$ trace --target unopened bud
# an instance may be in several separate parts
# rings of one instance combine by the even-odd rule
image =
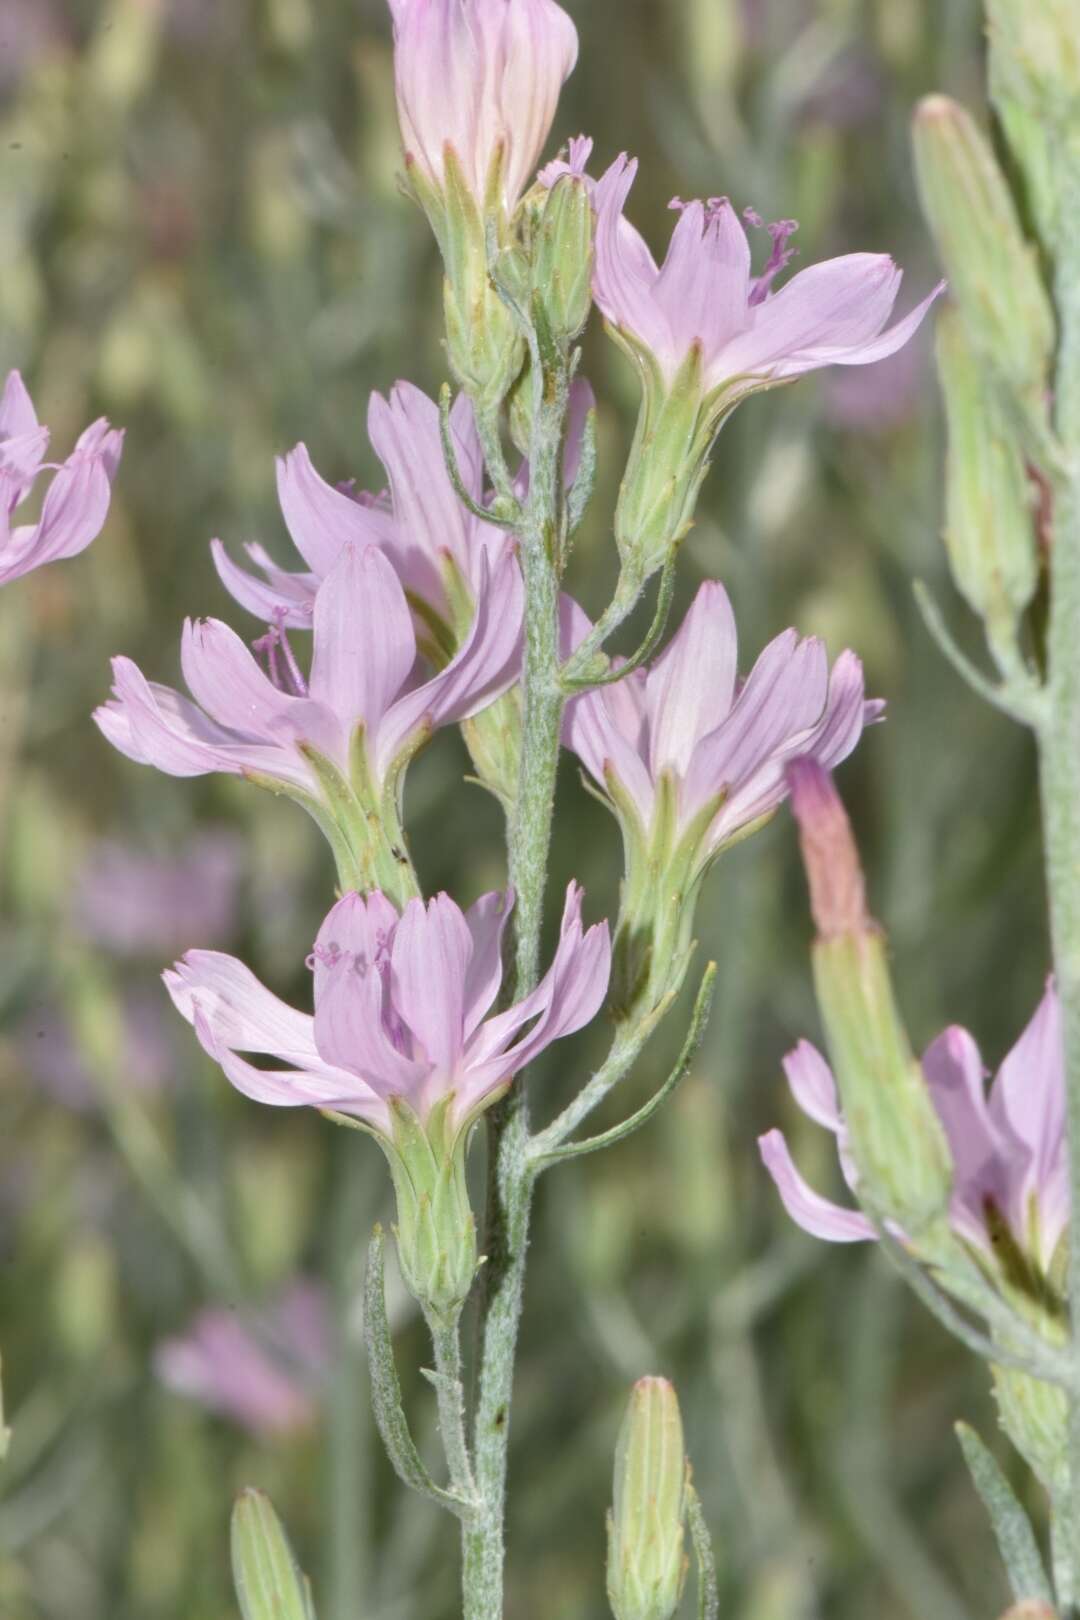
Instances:
[[[1022,458],[1010,435],[985,368],[971,346],[962,317],[954,308],[943,312],[937,324],[937,360],[948,425],[945,540],[955,584],[975,612],[985,620],[992,644],[1015,646],[1015,624],[1034,595],[1039,570],[1031,501],[1031,487]]]
[[[392,1137],[379,1138],[390,1166],[396,1196],[397,1224],[394,1228],[403,1280],[423,1309],[443,1319],[454,1318],[468,1296],[478,1264],[475,1218],[469,1200],[466,1176],[467,1127],[456,1127],[452,1118],[453,1096],[437,1101],[423,1123],[401,1098],[391,1100]]]
[[[1080,17],[1075,0],[985,0],[993,52],[1003,59],[1001,71],[1007,75],[1010,91],[1025,102],[1041,120],[1064,125],[1080,103]]]
[[[1010,190],[989,143],[968,113],[947,97],[935,95],[922,101],[914,120],[914,151],[923,206],[942,257],[954,296],[974,346],[1001,377],[1029,403],[1042,401],[1055,335],[1052,310],[1033,246],[1025,239]]]
[[[532,271],[533,292],[542,304],[552,336],[561,344],[570,343],[580,335],[590,312],[592,300],[591,289],[595,219],[588,187],[582,178],[568,174],[557,180],[551,190],[537,226]]]
[[[512,316],[492,282],[488,262],[489,245],[484,215],[469,187],[452,150],[447,149],[443,190],[433,197],[415,176],[410,177],[436,228],[446,272],[444,294],[447,352],[456,381],[481,409],[496,409],[510,390],[521,369],[526,348]]]
[[[788,767],[792,807],[798,823],[818,934],[813,950],[815,989],[857,1170],[860,1200],[881,1220],[893,1222],[915,1239],[945,1211],[951,1186],[951,1162],[946,1141],[921,1068],[914,1057],[894,997],[883,934],[866,911],[862,870],[848,819],[827,771],[805,758]]]
[[[687,1564],[684,1546],[688,1471],[681,1418],[675,1388],[665,1379],[647,1376],[634,1386],[617,1445],[614,1476],[614,1501],[608,1524],[609,1539],[607,1589],[615,1620],[672,1620],[681,1598]]]
[[[308,1582],[297,1564],[285,1532],[268,1497],[259,1491],[249,1488],[241,1492],[233,1511],[231,1529],[231,1550],[234,1585],[243,1620],[316,1620]]]

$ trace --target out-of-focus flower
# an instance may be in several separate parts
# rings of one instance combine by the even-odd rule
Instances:
[[[74,1026],[59,1005],[47,1000],[26,1015],[16,1033],[16,1045],[28,1086],[64,1106],[82,1114],[99,1108],[103,1089],[91,1069],[89,1055],[82,1049]],[[120,1019],[119,1046],[116,1058],[125,1085],[135,1093],[152,1095],[169,1087],[175,1073],[175,1053],[162,1017],[161,993],[144,985],[129,987],[120,994],[116,1009]]]
[[[565,738],[603,790],[622,827],[626,859],[626,879],[619,936],[629,958],[621,962],[624,992],[633,996],[640,975],[646,972],[655,993],[689,947],[695,903],[705,874],[722,849],[760,826],[786,799],[785,765],[796,756],[810,754],[831,768],[855,748],[865,725],[880,716],[882,705],[865,699],[862,665],[852,652],[842,653],[830,673],[824,644],[789,630],[768,645],[741,686],[737,680],[737,634],[728,595],[717,581],[703,583],[677,634],[651,667],[574,700],[568,710]]]
[[[65,41],[65,30],[52,0],[0,0],[0,95],[18,89],[33,69],[52,48]]]
[[[105,418],[98,419],[80,435],[74,451],[62,465],[44,463],[49,440],[49,430],[38,423],[33,404],[18,371],[9,372],[0,401],[0,586],[43,565],[81,552],[98,536],[104,523],[123,442],[123,432],[111,429]],[[13,515],[47,465],[55,470],[36,523],[12,526]]]
[[[322,1290],[313,1282],[295,1282],[269,1309],[248,1317],[225,1308],[201,1310],[185,1334],[160,1342],[154,1357],[155,1371],[166,1386],[259,1436],[285,1434],[310,1426],[316,1416],[318,1387],[328,1369],[330,1360],[328,1307]]]
[[[561,87],[577,62],[577,32],[569,16],[551,0],[389,0],[394,24],[397,103],[406,163],[411,171],[419,170],[426,184],[440,191],[446,183],[447,152],[452,152],[463,178],[481,204],[494,186],[497,200],[509,213],[529,183],[552,125]]]
[[[1000,1257],[1002,1231],[1007,1230],[1017,1248],[1048,1273],[1067,1226],[1069,1212],[1063,1055],[1060,1004],[1051,981],[1031,1021],[1003,1062],[987,1094],[985,1068],[973,1037],[959,1025],[948,1028],[924,1051],[922,1065],[930,1095],[949,1144],[955,1175],[948,1220],[957,1236],[992,1260]],[[832,1242],[875,1238],[874,1225],[860,1212],[837,1205],[815,1193],[796,1169],[782,1132],[773,1129],[758,1140],[762,1157],[792,1218],[809,1233]],[[846,1127],[831,1069],[816,1048],[804,1040],[785,1058],[785,1071],[792,1094],[803,1112],[836,1135],[842,1171],[849,1187],[857,1191],[859,1178],[850,1157]]]
[[[487,894],[464,914],[445,894],[428,903],[411,900],[400,917],[384,894],[348,894],[329,912],[313,950],[314,1017],[299,1013],[276,998],[236,959],[211,952],[190,952],[164,978],[178,1010],[194,1025],[201,1043],[237,1089],[256,1100],[279,1106],[310,1106],[354,1118],[375,1134],[390,1166],[397,1198],[397,1238],[403,1278],[426,1311],[453,1317],[468,1294],[477,1266],[476,1231],[464,1172],[469,1136],[477,1117],[546,1046],[588,1024],[604,998],[611,964],[607,924],[582,929],[580,889],[569,886],[555,961],[535,991],[507,1010],[487,1018],[502,980],[501,942],[511,900],[503,893]],[[238,1055],[242,1051],[276,1055],[287,1069],[259,1069]]]
[[[460,650],[445,668],[423,684],[416,683],[416,636],[404,587],[381,550],[344,545],[317,592],[313,615],[314,643],[309,677],[302,673],[282,622],[256,645],[266,654],[267,673],[232,629],[216,619],[185,624],[181,664],[195,704],[168,688],[149,684],[131,659],[114,659],[114,698],[94,714],[107,740],[132,759],[181,777],[223,772],[239,775],[297,798],[330,836],[340,860],[356,864],[356,884],[400,892],[403,834],[397,821],[405,766],[436,728],[474,714],[508,688],[517,675],[523,593],[516,560],[504,551],[491,574],[482,558],[473,625]]]
[[[662,268],[622,212],[638,166],[623,154],[596,185],[597,225],[594,294],[612,333],[640,371],[643,393],[636,437],[620,493],[614,528],[624,566],[646,577],[665,562],[690,525],[715,437],[727,415],[744,397],[829,365],[864,365],[891,355],[912,337],[943,283],[907,316],[886,331],[902,275],[888,256],[860,253],[832,259],[803,270],[777,292],[773,284],[794,255],[788,243],[796,222],[785,219],[767,227],[773,249],[760,274],[753,275],[748,235],[727,198],[671,204],[681,212]],[[744,217],[759,228],[764,222],[750,209]]]
[[[931,369],[926,345],[920,339],[906,345],[901,351],[871,369],[851,368],[833,371],[823,380],[822,401],[824,414],[832,426],[854,434],[871,436],[888,434],[910,422],[916,415],[920,394]]]
[[[234,931],[238,888],[241,874],[240,844],[235,835],[223,830],[204,832],[174,857],[157,857],[136,852],[130,846],[111,841],[99,842],[85,861],[76,881],[73,908],[75,923],[84,935],[121,955],[171,955],[188,947],[194,939],[213,944],[224,943]]]
[[[327,915],[310,958],[314,977],[314,1017],[293,1010],[267,991],[238,960],[214,952],[190,951],[164,976],[173,1000],[236,1087],[256,1100],[279,1106],[312,1106],[354,1116],[385,1136],[394,1134],[394,1104],[403,1103],[423,1122],[437,1104],[451,1098],[453,1123],[460,1129],[551,1042],[580,1028],[594,1016],[606,988],[610,960],[607,924],[582,929],[580,888],[569,886],[558,948],[547,975],[532,994],[505,1012],[486,1019],[502,980],[501,940],[512,902],[503,892],[488,893],[464,914],[448,896],[410,901],[400,916],[384,894],[347,894]],[[286,1071],[261,1070],[236,1055],[240,1051],[271,1053],[290,1066]]]

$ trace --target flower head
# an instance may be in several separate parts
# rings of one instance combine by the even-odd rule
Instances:
[[[416,638],[404,588],[382,551],[346,544],[314,597],[311,674],[303,675],[282,623],[258,644],[268,660],[266,672],[236,633],[217,619],[185,623],[181,664],[195,703],[164,687],[149,684],[129,658],[114,659],[114,698],[94,715],[107,739],[129,757],[181,777],[223,772],[281,783],[317,798],[321,792],[320,761],[326,760],[347,779],[354,769],[357,738],[362,737],[366,769],[376,789],[385,784],[396,764],[433,730],[478,711],[514,679],[522,609],[516,562],[506,552],[491,577],[484,562],[473,626],[459,653],[437,676],[419,685],[415,680]]]
[[[679,979],[691,948],[694,913],[703,878],[720,851],[770,817],[788,795],[784,766],[795,756],[808,754],[832,766],[852,752],[866,724],[879,716],[881,705],[865,700],[862,667],[853,653],[843,652],[830,673],[824,645],[788,630],[766,648],[743,683],[737,681],[737,637],[732,611],[724,587],[715,581],[703,583],[681,627],[652,666],[573,700],[568,709],[564,738],[603,790],[622,827],[627,872],[618,934],[615,1012],[627,1015],[644,1001],[653,1006]],[[585,616],[569,604],[564,634],[572,645],[582,640]]]
[[[407,163],[438,191],[444,186],[447,149],[451,149],[474,198],[484,199],[497,172],[500,203],[510,212],[528,185],[552,125],[559,94],[577,59],[577,34],[570,17],[552,0],[389,0],[394,22],[396,88],[399,119]]]
[[[678,632],[650,668],[574,700],[568,712],[566,740],[596,780],[647,829],[654,820],[662,781],[673,795],[678,835],[706,815],[701,837],[710,855],[779,807],[788,794],[784,765],[795,756],[812,755],[830,768],[851,754],[866,724],[880,716],[882,704],[865,700],[862,665],[852,652],[842,653],[830,673],[824,644],[812,637],[801,641],[794,630],[786,631],[766,647],[743,683],[737,681],[737,633],[728,596],[719,581],[703,583]]]
[[[888,256],[859,253],[809,266],[777,292],[772,283],[793,256],[787,243],[796,223],[787,220],[768,227],[773,249],[763,271],[754,277],[747,234],[728,199],[672,203],[680,215],[663,265],[658,267],[644,241],[622,214],[638,165],[623,155],[597,183],[597,255],[593,292],[611,326],[650,356],[670,384],[695,348],[700,351],[704,391],[724,388],[732,398],[827,365],[865,365],[894,353],[911,337],[944,284],[940,284],[914,311],[885,331],[903,275]],[[760,227],[760,217],[748,210],[747,222]]]
[[[214,1307],[200,1311],[184,1334],[161,1341],[154,1354],[156,1374],[167,1387],[260,1436],[284,1434],[310,1426],[316,1414],[314,1391],[328,1369],[330,1357],[328,1309],[323,1291],[311,1282],[296,1282],[266,1310],[247,1321],[233,1309]]]
[[[164,977],[173,1001],[236,1088],[256,1100],[279,1106],[312,1106],[352,1116],[387,1137],[394,1133],[394,1103],[403,1103],[422,1124],[439,1104],[448,1105],[457,1128],[469,1121],[548,1045],[586,1025],[597,1012],[607,985],[611,951],[606,923],[584,930],[581,919],[582,892],[570,885],[553,966],[534,992],[506,1011],[489,1016],[502,980],[501,942],[512,900],[498,891],[484,896],[465,913],[447,896],[409,902],[400,916],[384,894],[348,894],[328,913],[310,959],[314,980],[314,1017],[295,1011],[266,990],[238,960],[215,952],[191,951]],[[238,1053],[269,1053],[288,1067],[260,1070]]]
[[[922,1069],[952,1156],[954,1175],[948,1220],[956,1235],[988,1256],[998,1255],[1003,1228],[1020,1251],[1047,1273],[1067,1225],[1069,1212],[1063,1056],[1060,1004],[1051,980],[1033,1018],[1003,1062],[987,1094],[983,1061],[973,1037],[959,1025],[946,1029],[923,1053]],[[782,1131],[772,1130],[758,1140],[761,1154],[791,1218],[811,1234],[829,1241],[854,1241],[876,1237],[874,1226],[861,1212],[835,1204],[813,1192],[796,1169]],[[785,1073],[801,1111],[836,1135],[842,1171],[850,1188],[859,1189],[848,1146],[848,1130],[839,1105],[835,1081],[823,1056],[804,1040],[785,1058]]]
[[[43,461],[49,442],[49,430],[38,423],[33,404],[18,371],[8,374],[0,402],[0,584],[4,584],[50,562],[77,555],[99,535],[109,507],[111,486],[120,458],[124,434],[102,418],[83,431],[67,461],[56,467],[37,522],[18,526],[12,524],[13,515],[47,464]]]
[[[453,598],[477,593],[483,559],[494,565],[509,543],[504,530],[472,516],[454,492],[445,464],[437,405],[409,382],[397,382],[387,398],[373,392],[368,408],[369,439],[386,469],[390,489],[380,495],[356,494],[347,487],[329,485],[318,473],[303,442],[277,461],[278,494],[286,525],[307,567],[302,573],[280,569],[260,545],[250,543],[245,549],[263,577],[259,579],[233,563],[220,540],[212,541],[213,558],[222,582],[239,603],[267,622],[279,618],[287,628],[310,628],[316,591],[346,546],[378,546],[392,563],[403,585],[430,613],[447,622],[454,618]],[[451,438],[465,488],[477,504],[484,502],[483,461],[471,404],[461,396],[451,411]]]

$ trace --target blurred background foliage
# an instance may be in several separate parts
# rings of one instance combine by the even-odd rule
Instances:
[[[10,1620],[217,1620],[234,1613],[225,1557],[230,1494],[248,1482],[270,1490],[314,1579],[322,1620],[440,1620],[457,1612],[454,1529],[398,1487],[371,1436],[355,1297],[367,1229],[387,1211],[389,1183],[373,1145],[311,1117],[261,1110],[232,1093],[169,1007],[156,975],[186,945],[226,945],[288,998],[306,996],[304,958],[333,886],[329,860],[299,811],[224,778],[179,783],[122,761],[88,722],[118,650],[172,683],[184,614],[220,614],[244,629],[211,569],[206,541],[260,539],[287,561],[271,459],[302,436],[327,477],[382,481],[363,431],[367,394],[405,375],[433,392],[442,379],[435,252],[419,214],[398,197],[389,28],[381,0],[0,0],[0,362],[23,368],[58,454],[102,410],[129,432],[107,532],[82,558],[8,586],[0,602],[0,810],[4,858],[0,961],[0,1334],[11,1449],[0,1473],[0,1612]],[[781,1121],[818,1185],[833,1185],[826,1144],[792,1114],[778,1064],[795,1037],[818,1034],[808,971],[809,920],[791,825],[786,816],[723,860],[706,893],[700,948],[721,962],[718,1008],[693,1078],[643,1137],[549,1176],[541,1187],[513,1432],[509,1614],[574,1620],[603,1613],[603,1526],[615,1434],[630,1379],[654,1371],[678,1382],[698,1485],[718,1543],[725,1615],[742,1620],[985,1620],[1005,1606],[1004,1585],[950,1428],[958,1416],[996,1430],[984,1372],[906,1297],[874,1253],[818,1246],[788,1225],[756,1158],[755,1134]],[[913,608],[911,581],[926,578],[967,633],[944,576],[940,529],[941,418],[925,337],[889,363],[820,377],[743,405],[724,434],[682,569],[682,603],[706,573],[729,586],[748,662],[788,623],[859,651],[890,715],[842,771],[913,1036],[921,1045],[950,1020],[971,1026],[994,1066],[1031,1013],[1047,964],[1032,757],[1019,730],[979,706],[942,663]],[[601,164],[626,146],[644,159],[632,206],[656,246],[667,237],[669,196],[726,193],[768,217],[797,216],[802,262],[857,248],[892,252],[907,269],[906,304],[937,275],[914,196],[906,125],[916,97],[938,87],[980,104],[983,44],[974,0],[569,0],[583,45],[555,130],[595,134]],[[499,815],[465,775],[461,744],[444,732],[412,774],[408,824],[424,882],[467,900],[503,879]],[[607,523],[632,424],[633,382],[599,329],[588,335],[586,366],[601,398],[601,483],[571,584],[594,610],[613,574]],[[582,878],[594,917],[617,907],[618,837],[566,764],[553,879]],[[553,1057],[534,1086],[541,1115],[563,1103],[603,1039],[596,1031]],[[432,1423],[422,1330],[399,1297],[400,1364],[421,1432]],[[299,1276],[325,1291],[326,1321],[310,1288],[306,1347],[286,1343],[272,1316]],[[630,1086],[639,1100],[669,1054],[658,1047]]]

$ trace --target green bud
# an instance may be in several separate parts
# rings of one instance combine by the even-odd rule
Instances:
[[[859,1197],[878,1218],[895,1222],[915,1240],[946,1210],[951,1184],[951,1158],[919,1061],[914,1058],[895,1002],[883,936],[876,930],[864,934],[816,941],[813,951],[814,981],[830,1057],[849,1130],[852,1155],[859,1172]]]
[[[975,348],[1028,405],[1042,405],[1055,338],[1054,317],[1033,246],[1024,237],[1012,196],[988,141],[962,106],[937,94],[922,101],[914,120],[915,159],[924,210],[938,245],[957,302]]]
[[[608,1519],[608,1598],[616,1620],[672,1620],[681,1598],[687,1566],[684,1548],[687,1483],[690,1476],[676,1391],[666,1379],[648,1376],[635,1384],[617,1444],[614,1475],[614,1504]]]
[[[409,185],[428,217],[439,243],[445,267],[444,308],[448,357],[456,380],[480,409],[496,410],[520,373],[526,347],[510,312],[496,290],[489,272],[489,222],[497,237],[505,231],[501,206],[494,203],[501,186],[499,163],[493,164],[487,204],[482,210],[467,183],[455,154],[448,148],[444,163],[444,188],[436,189],[413,164],[408,168]],[[506,274],[512,278],[514,263],[506,264]],[[499,261],[508,259],[504,251]]]
[[[594,211],[587,187],[581,179],[573,175],[564,175],[551,190],[537,227],[533,245],[532,278],[533,293],[542,303],[553,336],[560,344],[568,344],[577,338],[585,326],[592,304],[591,288],[594,236]]]
[[[691,526],[700,490],[709,466],[709,455],[720,423],[714,397],[704,393],[701,348],[695,344],[671,385],[666,384],[652,355],[621,333],[612,333],[634,362],[642,379],[642,400],[633,444],[620,489],[614,523],[616,541],[623,568],[644,581],[662,567]]]
[[[241,1492],[233,1511],[231,1529],[231,1552],[234,1584],[243,1620],[316,1620],[308,1581],[299,1569],[284,1530],[268,1498],[262,1492],[248,1488]]]
[[[829,775],[816,763],[806,758],[790,768],[791,802],[798,826],[817,936],[812,953],[817,998],[858,1174],[860,1200],[877,1218],[897,1223],[913,1240],[928,1232],[947,1207],[953,1170],[947,1144],[920,1065],[913,1055],[895,1002],[883,934],[867,913],[863,876],[854,837],[842,804]]]
[[[1008,83],[1010,94],[1025,102],[1031,112],[1045,123],[1068,124],[1080,104],[1080,14],[1076,0],[985,0],[993,53],[1001,62],[999,70]]]
[[[475,1217],[469,1199],[466,1176],[466,1157],[471,1121],[456,1127],[452,1118],[453,1096],[439,1099],[423,1122],[401,1098],[392,1099],[393,1135],[378,1138],[389,1162],[396,1195],[397,1224],[394,1228],[403,1278],[410,1292],[426,1311],[450,1320],[459,1312],[470,1291],[478,1263]]]
[[[949,440],[947,464],[945,539],[955,584],[973,610],[985,620],[991,645],[1015,652],[1017,621],[1034,596],[1039,572],[1031,502],[1031,489],[1022,457],[1012,439],[985,368],[971,347],[963,320],[956,309],[946,309],[937,322],[937,364],[946,407]]]

